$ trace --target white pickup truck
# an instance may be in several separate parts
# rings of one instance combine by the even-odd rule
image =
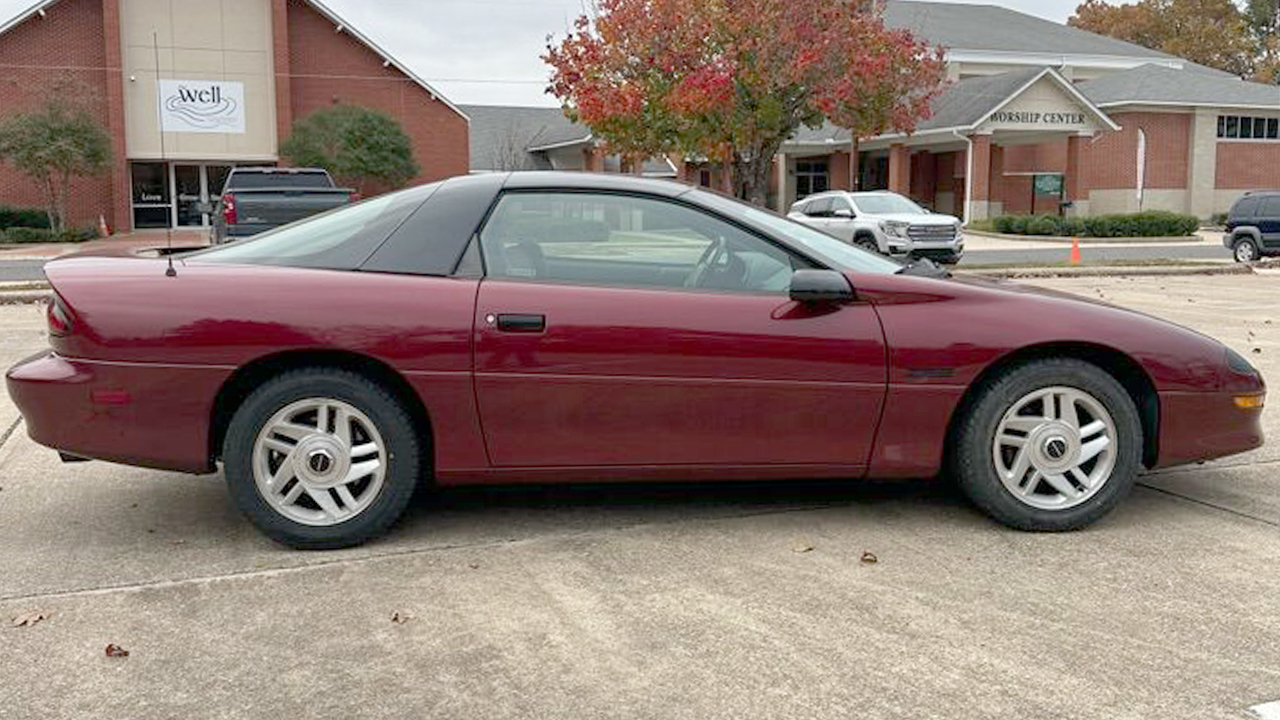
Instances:
[[[932,213],[904,196],[890,192],[861,192],[831,191],[807,197],[793,204],[788,217],[833,236],[845,242],[887,255],[925,257],[941,263],[954,264],[960,261],[964,250],[962,223],[957,217]]]

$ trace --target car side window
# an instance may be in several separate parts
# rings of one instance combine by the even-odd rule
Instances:
[[[1231,212],[1230,217],[1235,218],[1245,219],[1253,217],[1258,206],[1258,202],[1257,198],[1244,198],[1237,203]]]
[[[1274,196],[1263,199],[1258,215],[1269,219],[1280,218],[1280,196]]]
[[[761,238],[701,210],[670,201],[626,195],[564,192],[533,193],[517,192],[504,194],[479,235],[488,276],[532,281],[614,286],[631,286],[747,292],[787,292],[793,270],[811,266],[807,261]]]
[[[813,199],[806,207],[805,214],[810,217],[821,218],[830,217],[832,212],[832,199],[828,197]]]

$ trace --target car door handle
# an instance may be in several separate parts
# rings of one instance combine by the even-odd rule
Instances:
[[[498,314],[496,323],[498,331],[517,333],[540,333],[546,329],[546,319],[544,315],[538,314]]]

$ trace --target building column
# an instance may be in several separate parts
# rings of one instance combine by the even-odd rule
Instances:
[[[992,136],[988,135],[975,135],[970,138],[971,142],[969,157],[967,159],[966,182],[967,186],[965,218],[966,223],[990,218]]]
[[[1071,216],[1087,216],[1089,212],[1088,189],[1084,183],[1083,172],[1083,154],[1086,143],[1090,138],[1084,135],[1073,135],[1068,137],[1064,184],[1064,201],[1071,203],[1071,207],[1065,212]]]
[[[902,144],[893,144],[890,149],[888,190],[903,195],[909,195],[910,191],[911,176],[910,153],[907,147]]]
[[[277,130],[276,139],[277,155],[279,144],[291,134],[293,122],[291,84],[291,66],[289,50],[288,0],[272,0],[272,23],[276,122]]]
[[[1217,110],[1210,108],[1197,108],[1190,129],[1188,181],[1188,213],[1207,220],[1218,209],[1216,200],[1217,160]]]
[[[775,157],[775,164],[777,192],[776,205],[775,210],[785,215],[788,212],[790,205],[789,197],[790,193],[790,189],[788,185],[789,174],[788,169],[789,162],[787,154],[779,152]]]
[[[677,180],[682,182],[687,181],[688,168],[686,159],[683,153],[672,153],[665,156],[666,158],[674,168]]]
[[[113,232],[128,232],[132,230],[132,185],[127,154],[124,100],[124,78],[120,29],[120,12],[118,0],[102,0],[105,61],[107,120],[107,128],[111,136],[114,161],[110,174],[112,187],[111,206],[107,219]]]
[[[601,147],[593,145],[590,149],[584,151],[587,156],[586,171],[591,172],[600,173],[604,172],[604,168],[605,152]]]
[[[990,151],[990,163],[988,205],[988,217],[994,217],[1004,214],[1004,208],[1006,191],[1004,171],[1004,148],[992,143]],[[1035,215],[1034,205],[1030,212]]]

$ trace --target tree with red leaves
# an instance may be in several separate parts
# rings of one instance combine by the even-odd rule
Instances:
[[[885,27],[880,0],[599,0],[595,18],[579,17],[572,33],[543,56],[553,69],[549,92],[561,100],[569,117],[590,127],[613,151],[632,156],[651,156],[674,152],[732,161],[736,195],[764,205],[772,157],[801,126],[817,127],[828,121],[851,130],[856,140],[890,131],[909,132],[929,114],[931,101],[941,89],[946,73],[941,49],[928,46],[908,32]]]

